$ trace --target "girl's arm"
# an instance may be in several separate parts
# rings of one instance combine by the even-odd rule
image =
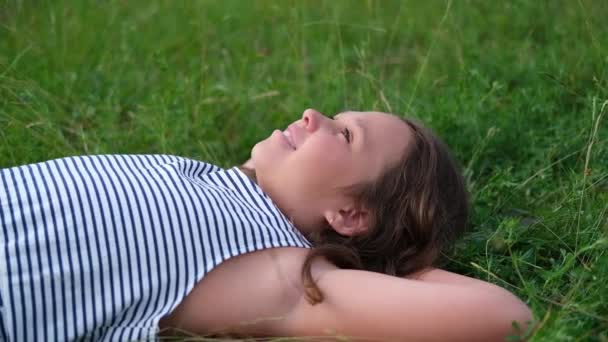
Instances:
[[[318,284],[324,295],[324,301],[313,306],[308,303],[305,298],[301,298],[289,314],[277,333],[284,335],[337,335],[369,338],[377,340],[438,341],[503,341],[507,336],[518,335],[511,324],[516,320],[525,331],[526,322],[532,320],[532,314],[528,307],[511,293],[497,286],[481,281],[461,276],[453,278],[460,281],[445,281],[450,274],[443,274],[443,281],[437,281],[440,273],[431,273],[435,281],[404,279],[370,272],[350,270],[332,269],[321,274],[318,279]]]
[[[430,267],[404,277],[404,278],[415,280],[419,280],[429,282],[442,283],[446,284],[461,285],[483,286],[488,284],[487,282],[455,273],[436,268]]]

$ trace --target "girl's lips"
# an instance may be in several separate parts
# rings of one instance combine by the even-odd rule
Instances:
[[[289,127],[283,132],[282,131],[283,135],[284,136],[290,145],[295,151],[296,147],[293,137],[293,136],[289,128]]]
[[[272,135],[274,136],[275,134],[279,136],[278,139],[280,139],[282,142],[284,144],[292,150],[295,150],[295,148],[292,144],[291,142],[284,133],[284,132],[278,129],[276,129],[273,133]]]
[[[287,127],[285,131],[288,132],[289,136],[288,138],[290,142],[294,147],[296,149],[298,148],[302,141],[302,127],[298,126],[298,124],[296,123],[292,123]]]

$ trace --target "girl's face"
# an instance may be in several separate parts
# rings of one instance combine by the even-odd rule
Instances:
[[[255,145],[251,153],[251,159],[256,171],[256,177],[259,185],[273,200],[285,215],[291,219],[300,230],[306,233],[323,226],[324,221],[329,222],[338,232],[348,235],[357,231],[342,231],[334,223],[346,223],[345,219],[351,219],[350,223],[355,224],[352,228],[361,230],[367,228],[355,223],[363,223],[364,216],[357,216],[353,201],[340,190],[350,186],[374,181],[385,169],[397,163],[405,152],[412,136],[409,126],[394,115],[376,112],[342,112],[331,119],[312,109],[306,109],[300,120],[295,121],[284,130],[275,130],[269,137]]]

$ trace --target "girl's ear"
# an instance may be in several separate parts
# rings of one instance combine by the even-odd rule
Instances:
[[[324,217],[332,228],[341,235],[346,236],[356,236],[366,232],[369,228],[369,214],[367,210],[363,208],[359,208],[347,207],[348,208],[341,209],[337,211],[333,210],[329,210],[324,213]]]

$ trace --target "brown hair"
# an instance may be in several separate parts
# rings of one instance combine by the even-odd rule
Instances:
[[[345,190],[355,200],[358,205],[367,209],[370,216],[369,228],[365,233],[351,237],[339,235],[328,223],[320,230],[307,236],[314,246],[308,253],[301,271],[306,298],[312,305],[323,301],[323,295],[312,276],[311,267],[314,258],[323,257],[340,268],[367,270],[397,276],[404,276],[423,269],[439,261],[441,253],[451,248],[455,240],[464,232],[468,216],[469,197],[459,167],[445,144],[428,129],[412,119],[401,119],[412,129],[414,140],[398,163],[388,168],[375,182],[355,185]],[[255,170],[240,167],[243,172],[255,181]]]
[[[464,232],[468,216],[469,198],[463,177],[457,164],[446,145],[428,129],[411,119],[401,119],[413,130],[414,140],[397,164],[388,168],[374,183],[355,185],[347,191],[355,200],[358,205],[367,209],[370,214],[370,227],[366,233],[352,237],[342,236],[329,226],[308,237],[314,246],[306,257],[301,274],[304,284],[306,298],[312,305],[323,301],[323,295],[312,277],[311,270],[312,260],[317,257],[324,257],[338,267],[372,271],[397,276],[405,276],[432,265],[439,260],[440,254],[452,247],[454,241]]]

